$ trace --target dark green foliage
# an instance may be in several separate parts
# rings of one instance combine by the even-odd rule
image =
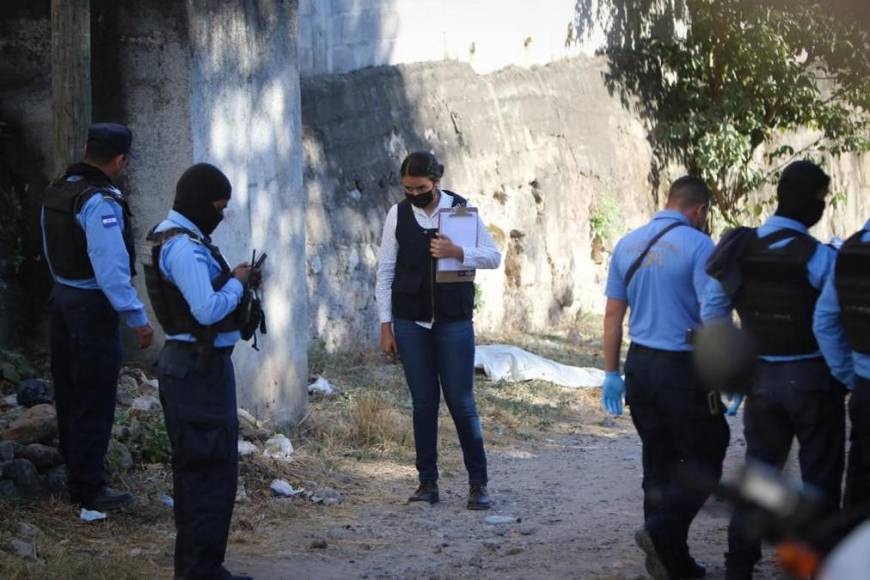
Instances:
[[[636,106],[650,125],[650,138],[659,168],[674,160],[707,181],[714,193],[716,206],[725,219],[733,222],[746,207],[747,196],[765,183],[776,181],[783,166],[795,158],[823,159],[827,154],[835,156],[848,152],[870,151],[870,36],[867,24],[868,6],[849,0],[665,0],[602,0],[593,11],[589,0],[578,0],[580,24],[608,18],[611,24],[606,51],[611,66],[605,80],[612,92],[618,93],[627,105]],[[809,129],[812,133],[807,142],[777,146],[777,138],[800,129]],[[761,205],[748,208],[760,213]]]

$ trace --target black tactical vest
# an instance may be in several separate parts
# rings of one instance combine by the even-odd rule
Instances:
[[[748,243],[740,261],[742,284],[735,296],[735,306],[743,326],[757,341],[762,355],[783,356],[810,354],[818,352],[818,345],[812,329],[814,307],[820,292],[809,283],[807,265],[818,246],[818,241],[808,235],[793,230],[783,229],[762,238],[757,237]],[[784,247],[771,250],[769,246],[786,238],[794,238]]]
[[[870,355],[870,243],[860,241],[867,230],[862,230],[845,241],[837,256],[834,277],[834,282],[840,307],[840,319],[843,325],[849,347],[859,353]]]
[[[191,231],[183,228],[171,228],[160,232],[150,231],[146,238],[152,244],[150,264],[144,264],[146,287],[156,318],[167,335],[192,334],[198,341],[210,344],[216,334],[225,332],[238,331],[244,321],[245,305],[251,302],[247,299],[248,291],[237,309],[221,320],[209,326],[201,325],[192,314],[190,307],[180,290],[163,276],[159,266],[162,248],[167,241],[179,235],[186,235],[196,242],[202,244],[221,266],[221,274],[212,281],[212,286],[216,291],[223,287],[233,274],[218,248]]]
[[[46,244],[47,258],[54,273],[61,277],[73,280],[81,280],[94,278],[95,274],[89,258],[85,233],[76,218],[81,209],[93,195],[101,194],[104,198],[120,205],[122,209],[124,225],[122,232],[125,247],[129,256],[131,277],[135,275],[135,247],[131,220],[132,216],[126,201],[117,198],[107,192],[107,188],[112,186],[110,182],[101,182],[85,179],[74,181],[67,181],[68,174],[50,184],[44,193],[44,228]]]
[[[415,321],[453,322],[472,319],[474,304],[474,286],[472,282],[440,283],[435,282],[435,259],[431,257],[430,242],[438,231],[422,228],[415,219],[411,203],[406,199],[398,204],[396,236],[399,247],[396,263],[395,276],[392,285],[392,315],[397,318]],[[458,195],[448,192],[453,198],[452,207],[467,206],[467,201]]]

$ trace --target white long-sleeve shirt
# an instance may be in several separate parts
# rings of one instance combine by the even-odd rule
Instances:
[[[392,322],[392,308],[391,297],[397,256],[399,247],[396,235],[398,203],[389,209],[384,225],[378,260],[376,288],[376,299],[381,323]],[[490,234],[478,215],[478,238],[476,247],[461,246],[463,251],[462,265],[470,269],[495,269],[500,265],[501,255]],[[438,229],[438,210],[451,208],[453,204],[453,196],[442,190],[438,205],[430,216],[423,210],[412,205],[413,214],[419,225],[425,229]],[[430,327],[433,321],[416,321],[423,326]]]

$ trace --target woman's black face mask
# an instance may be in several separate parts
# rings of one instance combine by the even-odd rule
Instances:
[[[423,208],[429,205],[434,199],[434,187],[428,191],[414,195],[406,193],[406,197],[410,202],[410,203],[419,208]]]

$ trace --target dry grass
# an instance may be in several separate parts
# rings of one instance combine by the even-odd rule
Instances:
[[[312,375],[322,375],[344,392],[339,398],[313,399],[305,421],[288,433],[296,449],[292,463],[279,464],[261,457],[244,459],[240,473],[250,500],[236,506],[230,539],[231,551],[265,553],[272,549],[271,537],[290,522],[297,527],[329,520],[330,525],[351,517],[356,506],[377,500],[394,501],[386,481],[413,483],[414,450],[411,423],[411,401],[400,365],[388,362],[375,350],[335,353],[314,349],[309,360]],[[4,504],[0,527],[0,578],[114,579],[171,577],[174,528],[171,510],[157,502],[158,493],[171,493],[171,477],[167,466],[138,467],[132,474],[111,483],[140,496],[138,505],[124,513],[113,514],[107,521],[87,524],[79,521],[75,510],[63,502]],[[599,406],[600,389],[566,389],[539,380],[522,383],[494,382],[479,374],[476,380],[476,396],[489,449],[504,449],[539,439],[568,434],[611,434],[615,432]],[[515,334],[478,337],[478,343],[510,343],[563,363],[584,366],[599,366],[598,319],[579,329],[587,340],[569,340],[566,336]],[[268,487],[274,478],[283,478],[295,486],[329,485],[352,499],[342,505],[326,509],[300,499],[274,499]],[[463,472],[459,443],[447,409],[443,405],[439,425],[440,467],[444,476]],[[36,540],[39,562],[25,562],[5,552],[9,539],[20,536],[18,524],[25,521],[43,530]]]

